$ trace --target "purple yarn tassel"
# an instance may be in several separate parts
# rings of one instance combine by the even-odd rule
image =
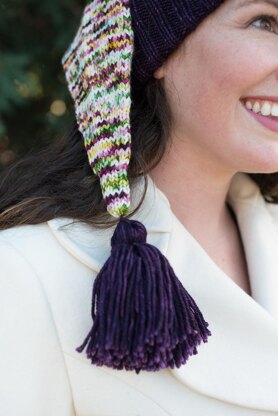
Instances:
[[[111,241],[112,249],[111,255],[106,262],[96,278],[93,287],[92,311],[93,325],[83,344],[75,350],[81,353],[87,344],[86,353],[92,364],[118,369],[135,370],[137,374],[142,370],[151,371],[157,371],[161,369],[179,367],[186,362],[190,355],[198,354],[196,348],[202,341],[206,343],[208,337],[211,333],[199,309],[193,299],[182,285],[165,256],[154,246],[146,243],[147,231],[143,224],[137,221],[121,218],[116,228]]]

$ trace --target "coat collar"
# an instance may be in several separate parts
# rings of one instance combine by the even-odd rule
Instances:
[[[190,357],[186,364],[178,369],[169,369],[172,375],[187,386],[204,395],[236,405],[264,411],[278,411],[278,281],[277,277],[278,265],[278,234],[275,230],[273,218],[256,184],[246,174],[236,174],[231,184],[227,201],[233,209],[237,219],[246,255],[252,292],[251,298],[216,265],[199,244],[173,214],[168,199],[154,184],[150,178],[146,196],[140,209],[133,218],[143,222],[148,231],[148,242],[159,248],[167,257],[184,286],[193,297],[208,322],[212,335],[205,344],[199,346],[197,355]],[[48,221],[49,226],[60,243],[77,259],[98,273],[110,253],[110,240],[114,230],[99,231],[90,229],[86,224],[76,223],[63,229],[58,228],[71,222],[67,217]],[[139,181],[132,193],[132,205],[136,205],[143,191],[143,182]]]
[[[266,203],[257,185],[246,175],[241,174],[236,176],[229,191],[228,201],[232,207],[237,219],[241,234],[249,271],[252,297],[278,321],[278,281],[277,277],[278,267],[278,234],[277,230],[278,222],[278,206],[275,204]]]
[[[75,257],[94,271],[98,272],[110,254],[110,243],[115,227],[104,230],[96,229],[78,221],[76,222],[71,218],[63,218],[51,219],[48,224],[54,234],[60,243]],[[148,177],[148,184],[145,197],[142,206],[132,218],[142,222],[145,226],[148,232],[147,241],[156,246],[165,254],[168,246],[168,242],[172,226],[172,219],[170,205],[168,200],[164,194],[156,187],[150,177]],[[135,185],[131,193],[131,209],[137,207],[143,195],[144,189],[144,180],[140,178]]]

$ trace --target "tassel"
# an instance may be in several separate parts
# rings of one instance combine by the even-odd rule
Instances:
[[[197,347],[202,341],[207,343],[207,338],[211,333],[201,313],[193,299],[182,285],[165,256],[154,246],[146,242],[147,233],[146,229],[142,223],[122,217],[116,228],[111,241],[111,255],[106,262],[97,276],[93,285],[92,306],[93,325],[83,344],[75,350],[81,353],[87,344],[86,353],[92,364],[118,369],[135,370],[138,375],[141,370],[152,371],[157,371],[161,369],[179,367],[186,362],[190,355],[197,355]]]

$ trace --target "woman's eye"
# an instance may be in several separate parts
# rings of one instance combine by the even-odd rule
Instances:
[[[254,24],[256,22],[263,22],[264,24],[255,25],[256,27],[268,30],[272,32],[274,32],[274,28],[276,27],[277,29],[278,25],[278,16],[267,15],[263,15],[258,17],[251,22],[251,24]]]

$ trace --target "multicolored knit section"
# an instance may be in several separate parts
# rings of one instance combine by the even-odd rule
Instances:
[[[127,172],[131,154],[131,135],[130,118],[131,96],[130,85],[131,79],[131,65],[133,53],[134,36],[132,28],[129,0],[93,0],[88,3],[84,10],[80,26],[73,41],[62,58],[62,63],[70,92],[74,101],[76,117],[80,132],[82,133],[90,165],[95,173],[99,178],[104,199],[109,213],[115,217],[121,217],[128,212],[130,204],[130,191]]]

